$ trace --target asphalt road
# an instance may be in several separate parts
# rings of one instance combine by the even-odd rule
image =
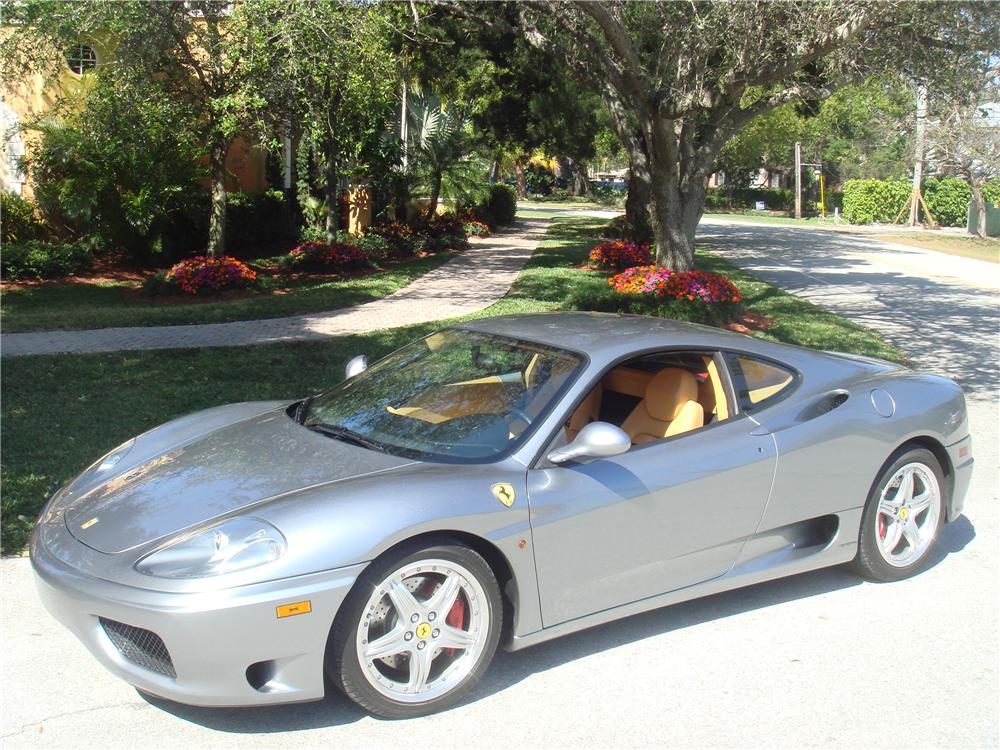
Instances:
[[[964,517],[944,528],[931,568],[913,579],[893,584],[868,584],[839,569],[820,571],[647,613],[514,654],[500,654],[471,700],[446,714],[393,723],[368,717],[336,694],[319,703],[261,709],[197,709],[145,698],[104,671],[74,638],[47,615],[35,595],[26,559],[2,561],[2,714],[0,738],[3,747],[388,747],[399,748],[583,746],[780,747],[996,747],[998,743],[998,520],[997,293],[951,280],[931,279],[864,257],[881,251],[868,243],[846,246],[842,235],[761,227],[704,226],[705,241],[726,240],[731,257],[770,279],[884,331],[919,364],[959,377],[968,391],[977,466]]]

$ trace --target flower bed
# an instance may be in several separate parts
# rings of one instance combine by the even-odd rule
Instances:
[[[649,245],[618,240],[600,243],[589,254],[590,262],[604,269],[615,270],[645,265],[653,261]]]
[[[361,248],[345,243],[337,243],[330,245],[318,242],[305,242],[289,252],[281,261],[284,267],[294,270],[325,271],[336,271],[356,268],[369,265],[370,261],[368,254]]]
[[[469,220],[464,225],[465,234],[469,237],[489,237],[491,233],[487,224],[477,220]]]
[[[146,283],[147,290],[154,293],[177,291],[193,295],[219,292],[232,289],[245,289],[253,287],[256,281],[256,272],[243,263],[229,256],[214,257],[197,256],[183,260],[176,264],[163,274],[158,274]]]
[[[738,288],[725,276],[704,271],[676,272],[651,264],[629,268],[607,279],[612,295],[599,303],[603,308],[626,312],[654,315],[682,320],[709,323],[725,323],[737,319],[742,311],[742,297]]]

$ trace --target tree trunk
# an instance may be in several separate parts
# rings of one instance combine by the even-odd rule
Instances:
[[[514,167],[516,179],[516,186],[518,198],[525,201],[528,197],[527,186],[525,174],[524,163],[520,158],[514,162]]]
[[[583,161],[579,161],[574,164],[574,196],[589,196],[593,194],[589,179],[588,168],[587,162]]]
[[[489,180],[490,184],[494,184],[501,181],[501,170],[502,158],[498,155],[492,162]]]
[[[428,207],[428,215],[432,216],[436,213],[439,200],[442,182],[442,175],[440,171],[435,170],[432,176],[431,183],[431,190],[430,199]]]
[[[974,180],[970,180],[971,191],[977,207],[977,223],[976,232],[977,236],[983,239],[987,239],[987,206],[982,192],[981,185]]]
[[[219,141],[211,145],[209,154],[211,191],[211,204],[208,241],[206,253],[209,257],[214,257],[219,254],[224,254],[226,250],[226,239],[225,235],[226,225],[227,194],[225,185],[226,175],[225,162],[228,149],[228,143]]]
[[[641,134],[631,129],[625,137],[619,132],[629,159],[629,174],[625,207],[625,220],[633,239],[637,241],[646,241],[650,235],[650,206],[652,194],[650,163]]]
[[[327,243],[331,245],[336,244],[340,218],[339,209],[339,177],[337,165],[335,144],[329,140],[324,144],[325,159],[324,188],[327,207],[326,226],[325,225]]]
[[[656,264],[675,271],[685,272],[693,269],[696,228],[704,210],[707,165],[714,161],[715,154],[705,154],[700,158],[681,159],[680,151],[683,145],[669,121],[660,120],[652,123],[650,159],[652,186],[650,215],[656,248]]]

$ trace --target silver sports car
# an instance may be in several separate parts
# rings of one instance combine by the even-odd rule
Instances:
[[[422,715],[459,702],[485,670],[499,644],[515,650],[642,611],[811,569],[847,563],[874,580],[899,580],[924,566],[941,525],[959,516],[974,464],[963,393],[954,382],[879,360],[785,346],[704,327],[642,317],[568,313],[492,318],[447,328],[408,345],[367,368],[361,356],[349,362],[347,379],[325,392],[296,402],[233,403],[180,418],[128,441],[98,460],[52,498],[36,526],[30,553],[44,604],[114,673],[148,693],[199,706],[261,705],[322,698],[325,676],[362,707],[389,718]]]

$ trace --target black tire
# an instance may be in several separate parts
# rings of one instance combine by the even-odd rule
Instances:
[[[902,447],[888,460],[871,488],[862,517],[857,555],[851,564],[852,569],[861,576],[869,580],[887,582],[902,580],[915,574],[925,568],[945,518],[946,496],[948,489],[940,463],[930,450],[910,445]],[[935,525],[932,538],[916,559],[905,565],[894,565],[889,563],[879,547],[878,510],[882,494],[898,471],[909,464],[918,464],[933,474],[937,481],[938,492]]]
[[[328,677],[349,698],[370,713],[389,719],[413,718],[441,711],[458,703],[474,688],[490,663],[498,645],[503,621],[503,607],[498,583],[488,563],[473,549],[459,542],[444,540],[439,543],[416,540],[391,551],[371,564],[360,577],[341,607],[332,628],[327,650],[326,668]],[[393,699],[376,690],[366,674],[358,655],[358,634],[367,606],[377,587],[392,574],[416,563],[433,559],[449,561],[460,565],[475,578],[485,595],[485,604],[489,611],[484,621],[488,628],[483,649],[465,678],[442,695],[421,702],[404,702]]]

